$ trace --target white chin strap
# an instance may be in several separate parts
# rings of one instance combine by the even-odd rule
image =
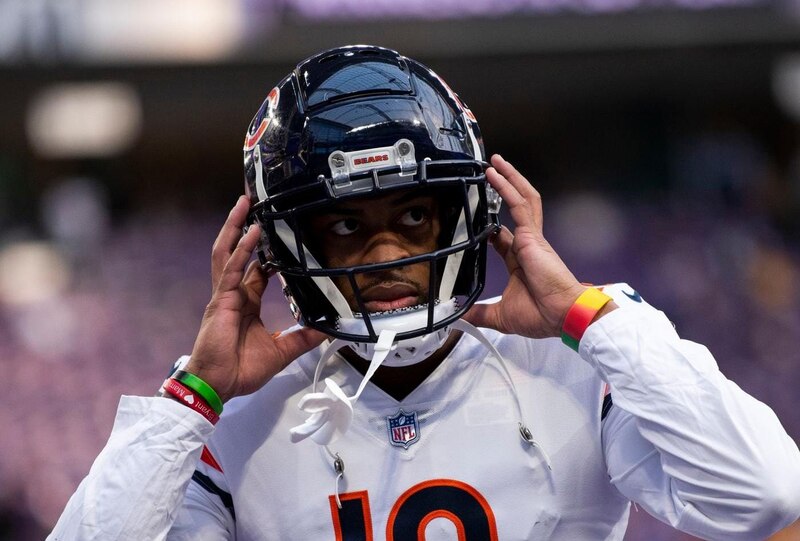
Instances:
[[[310,415],[304,423],[290,430],[291,442],[298,442],[309,437],[319,445],[326,445],[347,431],[353,416],[353,406],[380,365],[395,367],[414,364],[428,357],[442,346],[450,332],[450,328],[446,327],[419,337],[398,341],[394,340],[398,333],[426,326],[428,317],[427,304],[411,309],[370,315],[373,329],[378,335],[377,343],[363,343],[337,339],[331,342],[321,356],[316,368],[311,392],[303,396],[297,406]],[[325,390],[317,393],[317,386],[322,368],[334,353],[344,346],[349,346],[362,358],[371,358],[369,367],[356,393],[351,397],[346,396],[338,384],[329,378],[325,378]],[[353,317],[340,319],[340,330],[351,334],[368,334],[365,321],[360,318]],[[452,299],[434,307],[434,324],[456,312],[456,300]],[[458,320],[454,325],[462,323]]]
[[[317,392],[318,383],[322,368],[333,355],[342,347],[350,343],[339,338],[331,342],[321,356],[316,368],[312,385],[312,392],[305,394],[297,406],[309,415],[304,423],[290,429],[290,439],[294,444],[310,437],[317,444],[326,446],[347,432],[352,421],[355,404],[373,375],[388,356],[394,345],[395,331],[386,329],[380,332],[378,341],[374,346],[374,352],[369,367],[356,392],[352,397],[348,397],[337,383],[330,378],[325,379],[325,391]],[[522,417],[521,406],[513,380],[499,352],[480,330],[462,319],[452,323],[451,328],[462,331],[474,337],[490,351],[498,360],[509,382],[518,411]],[[523,438],[537,446],[536,442],[523,435]],[[549,467],[549,459],[545,453],[544,458]],[[521,433],[526,425],[520,422]]]
[[[353,407],[369,381],[391,350],[396,333],[391,330],[385,330],[380,333],[378,341],[374,346],[374,353],[368,369],[356,392],[352,397],[348,397],[335,381],[329,378],[325,379],[325,392],[316,392],[317,385],[321,368],[335,352],[349,342],[337,339],[330,343],[317,364],[312,388],[314,392],[308,393],[301,398],[298,407],[310,415],[303,424],[290,429],[291,442],[296,443],[309,437],[318,445],[327,445],[349,430],[353,415]]]

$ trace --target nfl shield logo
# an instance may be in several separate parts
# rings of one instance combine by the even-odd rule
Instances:
[[[400,446],[406,449],[411,445],[419,440],[419,424],[416,412],[405,413],[401,408],[396,415],[391,417],[387,417],[387,425],[390,443],[395,446]]]

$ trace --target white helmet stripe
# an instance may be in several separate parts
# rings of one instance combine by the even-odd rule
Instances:
[[[464,253],[462,250],[449,256],[446,262],[438,297],[440,301],[445,301],[450,299],[460,268]],[[462,118],[467,130],[476,160],[481,161],[483,158],[480,147],[469,119],[465,113],[462,113]],[[466,241],[468,237],[465,220],[465,214],[462,209],[458,222],[452,243],[450,244]],[[470,211],[473,218],[477,209],[478,197],[477,188],[470,185],[468,194]]]
[[[462,250],[448,256],[440,285],[438,297],[440,301],[446,301],[450,299],[460,268],[463,259],[464,251]],[[467,241],[468,237],[466,220],[464,211],[462,208],[451,245]],[[468,203],[471,216],[475,216],[476,211],[479,199],[477,186],[473,185],[468,188]]]
[[[313,276],[311,278],[341,317],[353,317],[352,312],[345,298],[329,277]],[[297,260],[300,261],[300,257],[298,252],[296,239],[293,231],[284,220],[275,220],[274,224],[276,232],[279,237],[289,249]],[[308,268],[319,269],[322,268],[317,261],[304,245],[302,247]]]

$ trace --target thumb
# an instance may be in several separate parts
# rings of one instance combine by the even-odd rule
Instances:
[[[308,327],[302,327],[291,332],[281,333],[274,337],[275,345],[280,353],[281,360],[284,366],[288,365],[291,362],[312,349],[320,345],[327,337],[324,333]]]
[[[497,323],[498,317],[498,303],[488,304],[475,303],[463,317],[464,320],[477,327],[489,328],[495,330],[499,330]]]

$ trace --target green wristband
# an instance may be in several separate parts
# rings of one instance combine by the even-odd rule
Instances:
[[[172,377],[190,389],[194,391],[202,397],[206,402],[218,415],[222,413],[223,408],[223,404],[219,396],[213,388],[200,378],[194,374],[179,370],[174,373]]]

